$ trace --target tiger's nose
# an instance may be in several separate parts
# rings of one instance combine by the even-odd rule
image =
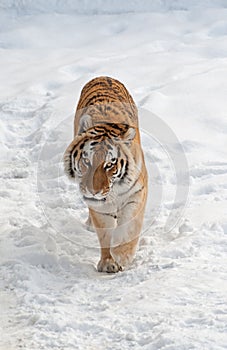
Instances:
[[[107,195],[108,191],[103,190],[99,191],[92,190],[88,189],[90,190],[86,192],[90,192],[88,193],[95,198],[100,199],[101,199]]]
[[[101,190],[96,190],[93,188],[87,188],[81,184],[80,185],[80,190],[85,197],[92,198],[92,197],[94,198],[101,199],[108,194],[109,190],[109,187]]]

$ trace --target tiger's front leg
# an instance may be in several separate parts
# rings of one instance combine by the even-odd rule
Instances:
[[[115,273],[121,271],[122,271],[122,267],[113,259],[110,253],[110,249],[102,248],[101,249],[101,258],[97,266],[98,273],[99,272]]]
[[[132,261],[135,255],[140,235],[142,228],[145,208],[146,198],[146,194],[141,192],[141,196],[138,196],[131,201],[128,202],[126,206],[119,211],[118,225],[112,237],[111,242],[111,247],[110,251],[111,255],[118,264],[122,266],[128,266]]]
[[[90,217],[93,224],[95,228],[99,241],[101,249],[101,257],[99,262],[97,266],[97,271],[102,272],[115,273],[122,270],[122,267],[115,261],[111,255],[110,250],[111,239],[113,232],[115,229],[117,224],[117,220],[114,214],[110,214],[100,213],[93,210],[89,208]]]

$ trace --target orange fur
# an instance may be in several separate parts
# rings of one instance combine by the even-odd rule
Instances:
[[[140,139],[137,108],[131,96],[123,84],[113,78],[105,77],[100,77],[92,80],[85,85],[81,93],[74,121],[74,139],[68,147],[65,153],[65,170],[69,176],[79,182],[81,191],[89,208],[89,222],[93,224],[99,239],[101,250],[101,258],[98,264],[98,271],[117,272],[130,263],[134,256],[142,226],[147,195],[147,174]]]

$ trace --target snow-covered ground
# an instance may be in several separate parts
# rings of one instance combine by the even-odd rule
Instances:
[[[1,74],[0,97],[0,165],[0,209],[0,350],[94,349],[103,350],[121,349],[174,350],[212,350],[227,349],[227,110],[226,106],[227,86],[227,10],[225,1],[155,1],[148,7],[146,2],[132,1],[129,7],[117,8],[117,1],[108,2],[107,12],[103,8],[103,1],[96,1],[88,15],[88,2],[84,1],[80,12],[78,1],[10,1],[1,2],[0,29],[0,66]],[[62,154],[72,138],[73,116],[81,88],[89,79],[100,75],[113,76],[124,83],[140,108],[140,121],[145,154],[150,176],[150,192],[143,232],[135,261],[129,269],[115,275],[101,274],[94,269],[100,257],[96,235],[85,230],[81,222],[86,219],[86,208],[77,195],[77,187],[68,181],[63,172]],[[179,197],[175,198],[176,191],[183,188]],[[169,218],[173,219],[171,228],[167,225]],[[132,12],[132,2],[137,12]]]

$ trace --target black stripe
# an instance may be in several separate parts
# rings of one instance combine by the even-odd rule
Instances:
[[[83,97],[87,98],[91,93],[91,91],[89,91],[99,85],[101,87],[107,88],[105,87],[107,86],[106,82],[98,81],[94,82],[94,81],[89,82],[91,83],[86,84],[84,88],[82,89],[81,94],[82,95],[84,94],[85,96]],[[88,96],[85,95],[89,94],[88,95]]]
[[[144,189],[144,184],[140,189],[135,192],[134,192],[133,196],[134,195],[140,192]]]
[[[119,124],[115,124],[115,128],[119,130],[121,133],[122,134],[124,134],[129,128],[129,126],[124,124],[121,124],[119,127]]]
[[[115,132],[112,130],[110,130],[108,131],[109,135],[110,135],[114,137],[118,137],[119,135]]]
[[[128,166],[129,164],[127,159],[125,166],[125,170],[123,174],[121,174],[120,178],[121,180],[122,182],[127,175],[128,173]],[[124,165],[124,160],[122,158],[121,163],[122,165],[122,160]],[[123,166],[122,167],[123,169]]]
[[[119,115],[119,113],[116,109],[112,109],[112,113],[116,114],[114,115]]]
[[[70,176],[74,178],[75,176],[74,172],[72,168],[71,167],[69,172]]]
[[[138,202],[136,201],[131,201],[127,203],[126,203],[125,207],[126,206],[133,203],[137,203],[138,205]]]
[[[99,143],[98,141],[94,141],[90,143],[90,147],[91,145],[92,147]]]
[[[110,87],[112,87],[112,82],[111,78],[107,77],[107,81]]]
[[[106,216],[110,216],[114,218],[115,219],[117,219],[117,215],[109,213],[102,213],[102,215]]]
[[[72,163],[72,156],[73,150],[72,150],[69,155],[69,168],[67,170],[70,176],[74,178],[75,176],[74,172],[72,168],[73,164]]]
[[[113,99],[116,97],[113,91],[109,90],[107,86],[105,84],[105,90],[101,90],[101,92],[97,90],[93,92],[89,91],[88,96],[84,96],[87,97],[83,99],[83,103],[84,101],[86,104],[86,106],[95,105],[96,101],[98,101],[98,99],[102,100],[102,102],[105,101],[107,102],[107,100],[112,98]],[[92,97],[89,98],[89,94],[90,95],[93,94]],[[93,85],[91,89],[95,88],[94,87]],[[85,99],[90,98],[87,100]],[[98,85],[100,85],[99,83]],[[106,91],[107,90],[109,91]]]
[[[94,95],[87,101],[86,102],[86,106],[94,105],[94,101],[97,97],[98,99],[98,95],[96,94]]]

